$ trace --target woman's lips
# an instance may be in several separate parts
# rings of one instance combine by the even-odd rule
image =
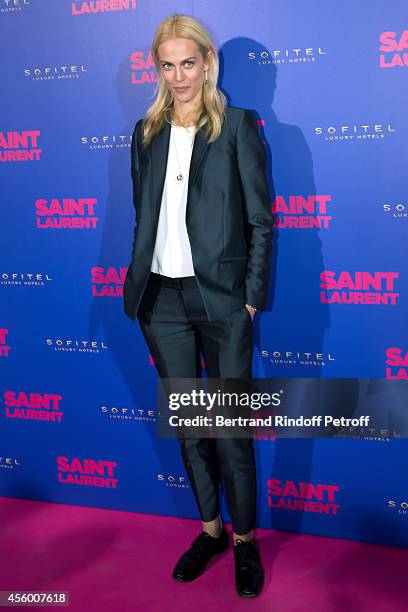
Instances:
[[[188,86],[184,86],[186,87],[177,87],[173,88],[176,89],[174,90],[180,93],[186,90],[187,88],[188,90]]]

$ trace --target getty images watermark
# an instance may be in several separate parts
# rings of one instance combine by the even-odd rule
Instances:
[[[163,437],[250,437],[262,434],[289,437],[329,437],[343,428],[357,428],[363,435],[373,428],[389,426],[392,419],[394,430],[397,421],[399,436],[408,434],[408,419],[402,406],[407,400],[407,386],[404,382],[385,379],[257,379],[250,380],[206,378],[208,379],[161,379],[158,383],[158,436]],[[400,399],[402,408],[396,411]]]
[[[285,427],[295,426],[308,427],[318,427],[322,425],[347,426],[368,426],[370,418],[369,414],[356,418],[348,418],[344,417],[336,418],[330,415],[314,415],[310,417],[300,416],[296,418],[291,418],[285,415],[271,414],[259,417],[252,416],[246,417],[241,416],[235,417],[227,417],[223,414],[215,414],[215,423],[212,416],[202,415],[197,415],[193,417],[181,417],[177,415],[171,415],[168,420],[170,425],[174,427],[186,426],[187,427],[210,426],[214,425],[220,427],[266,426]],[[194,407],[201,408],[210,411],[219,407],[234,406],[243,408],[249,406],[252,411],[257,411],[264,407],[280,405],[280,393],[271,394],[264,393],[240,394],[220,391],[213,393],[209,393],[202,390],[193,390],[189,393],[171,393],[169,397],[169,410],[175,411],[185,407],[189,408]]]

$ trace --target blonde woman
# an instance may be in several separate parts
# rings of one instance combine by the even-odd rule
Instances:
[[[225,96],[217,87],[218,55],[210,36],[202,24],[190,16],[173,15],[158,25],[151,48],[158,75],[157,96],[143,118],[136,123],[131,144],[131,166],[136,220],[131,261],[124,284],[124,304],[126,315],[138,322],[160,378],[196,378],[201,376],[201,352],[204,358],[208,377],[252,379],[253,321],[256,311],[265,310],[272,250],[271,242],[273,221],[266,169],[266,154],[259,135],[256,117],[251,110],[227,106]],[[195,579],[203,572],[212,557],[226,551],[229,545],[227,532],[219,513],[219,480],[222,476],[233,531],[235,579],[236,590],[241,597],[256,597],[262,589],[264,574],[253,530],[256,520],[256,474],[252,438],[190,438],[179,440],[182,457],[202,520],[202,530],[176,563],[172,577],[183,582]]]

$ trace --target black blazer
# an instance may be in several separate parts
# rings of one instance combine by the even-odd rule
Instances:
[[[262,311],[266,307],[272,251],[273,216],[271,210],[272,203],[267,176],[266,152],[260,138],[256,117],[250,110],[228,106],[220,135],[214,143],[207,143],[202,128],[196,133],[190,164],[186,210],[186,222],[196,279],[204,302],[209,322],[226,316],[248,303]],[[167,121],[145,149],[141,143],[141,118],[136,124],[131,141],[131,174],[133,182],[133,202],[136,213],[132,257],[124,283],[124,311],[131,319],[135,321],[150,272],[156,238],[162,194],[165,179],[171,127]]]

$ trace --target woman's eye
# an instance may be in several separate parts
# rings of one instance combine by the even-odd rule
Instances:
[[[191,67],[194,66],[194,62],[192,61],[186,61],[184,65],[186,66],[188,64],[189,66],[187,67]],[[161,65],[166,71],[170,65],[171,67],[171,64],[165,63]]]

